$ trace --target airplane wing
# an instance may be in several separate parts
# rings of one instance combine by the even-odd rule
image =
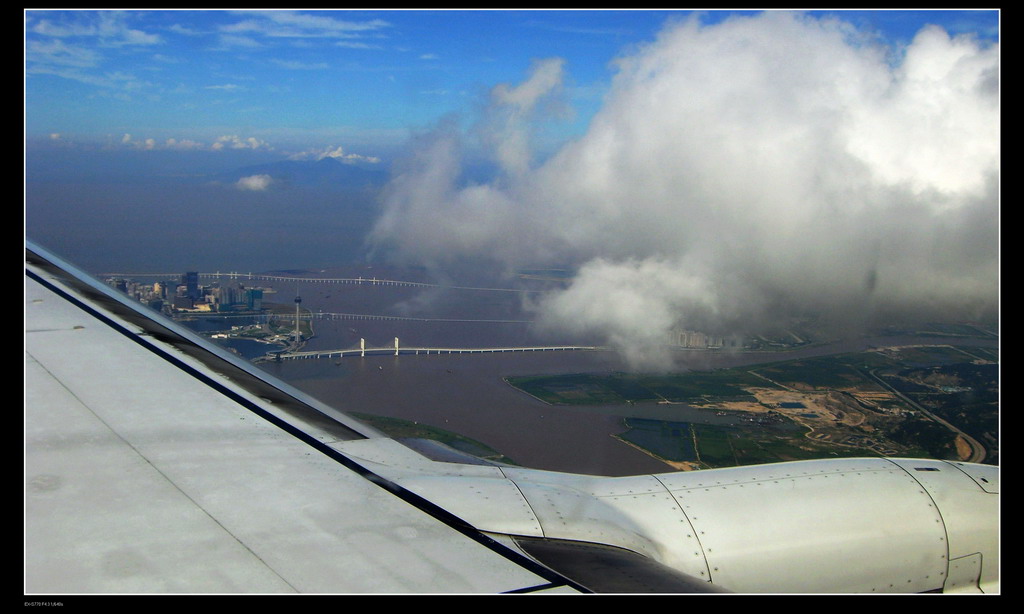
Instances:
[[[25,363],[25,593],[36,595],[82,593],[336,593],[817,592],[998,591],[998,468],[904,458],[818,461],[611,479],[483,464],[404,446],[280,381],[90,277],[48,251],[29,243],[26,250]]]
[[[133,315],[121,298],[98,285],[74,277],[34,253],[26,267],[25,404],[25,588],[27,593],[309,592],[330,593],[573,591],[573,584],[365,469],[332,447],[334,442],[380,436],[281,383],[261,383],[263,375],[166,322],[146,321],[150,314]]]

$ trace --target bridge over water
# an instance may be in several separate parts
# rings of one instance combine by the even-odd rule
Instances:
[[[529,346],[507,347],[459,348],[431,347],[401,347],[396,337],[394,347],[365,348],[365,341],[361,340],[360,347],[341,349],[270,353],[264,360],[293,360],[353,356],[415,354],[413,355],[448,354],[497,353],[530,352],[567,351],[595,351],[607,349],[599,346]]]
[[[225,272],[197,272],[198,277],[203,278],[256,281],[298,282],[312,284],[332,284],[440,288],[455,290],[463,290],[518,293],[544,293],[544,290],[533,290],[518,288],[509,288],[465,286],[402,280],[383,279],[374,277],[327,278],[261,273],[244,273],[235,271]],[[101,277],[135,277],[174,278],[180,276],[180,273],[100,273]]]
[[[281,311],[274,313],[265,312],[261,313],[246,312],[242,313],[222,312],[186,312],[180,315],[190,318],[200,318],[223,319],[231,318],[242,319],[254,319],[262,324],[271,319],[286,319],[294,322],[297,316],[299,320],[362,320],[385,321],[424,322],[473,323],[522,324],[530,324],[533,320],[505,319],[458,318],[432,318],[390,315],[328,312],[308,312],[297,315]]]

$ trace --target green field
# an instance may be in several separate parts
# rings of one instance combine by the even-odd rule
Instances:
[[[773,363],[751,367],[753,371],[779,384],[795,388],[824,390],[841,389],[856,387],[863,390],[879,390],[879,387],[868,374],[871,369],[889,367],[899,364],[878,353],[864,352],[866,353],[847,354]]]
[[[656,457],[666,461],[698,463],[705,468],[713,468],[832,457],[874,455],[870,452],[816,443],[803,438],[792,432],[786,433],[777,428],[739,427],[629,418],[624,421],[629,430],[617,437],[646,451]]]
[[[622,373],[606,374],[579,374],[527,377],[510,377],[505,381],[537,398],[554,405],[597,405],[634,403],[666,400],[674,402],[700,403],[709,399],[726,400],[754,400],[741,386],[767,385],[763,380],[742,370],[724,370],[671,375],[638,375]]]

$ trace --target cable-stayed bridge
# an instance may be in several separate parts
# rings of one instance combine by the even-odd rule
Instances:
[[[365,340],[360,339],[360,347],[328,350],[294,351],[275,352],[268,355],[264,360],[286,360],[309,359],[353,356],[382,355],[393,355],[412,354],[417,355],[503,353],[526,352],[571,351],[595,351],[608,349],[600,346],[518,346],[496,347],[460,348],[446,347],[401,347],[397,336],[393,346],[369,348],[365,347]]]

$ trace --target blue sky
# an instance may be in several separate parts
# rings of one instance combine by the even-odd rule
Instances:
[[[817,312],[847,329],[875,319],[980,320],[998,312],[1001,151],[999,16],[997,11],[891,11],[691,13],[639,11],[26,11],[26,229],[29,235],[95,270],[178,254],[173,267],[305,267],[364,257],[458,276],[455,272],[553,267],[577,270],[572,286],[537,305],[538,323],[571,332],[599,332],[609,344],[637,350],[642,361],[673,327],[732,333]],[[278,170],[294,161],[327,157],[389,172],[386,186],[375,192],[344,190],[338,180],[306,186]]]
[[[495,85],[522,82],[536,61],[557,56],[565,60],[564,112],[554,131],[564,137],[582,133],[612,81],[614,59],[654,39],[668,21],[686,19],[688,12],[628,11],[29,11],[25,12],[26,102],[25,128],[28,140],[47,139],[140,148],[221,149],[261,148],[290,153],[336,146],[357,157],[386,158],[407,139],[410,130],[424,129],[448,114],[459,113],[467,123]],[[997,11],[862,12],[839,12],[840,17],[898,50],[926,23],[939,23],[952,34],[969,33],[990,41],[998,36]],[[728,13],[711,12],[704,19],[710,24],[729,17]]]

